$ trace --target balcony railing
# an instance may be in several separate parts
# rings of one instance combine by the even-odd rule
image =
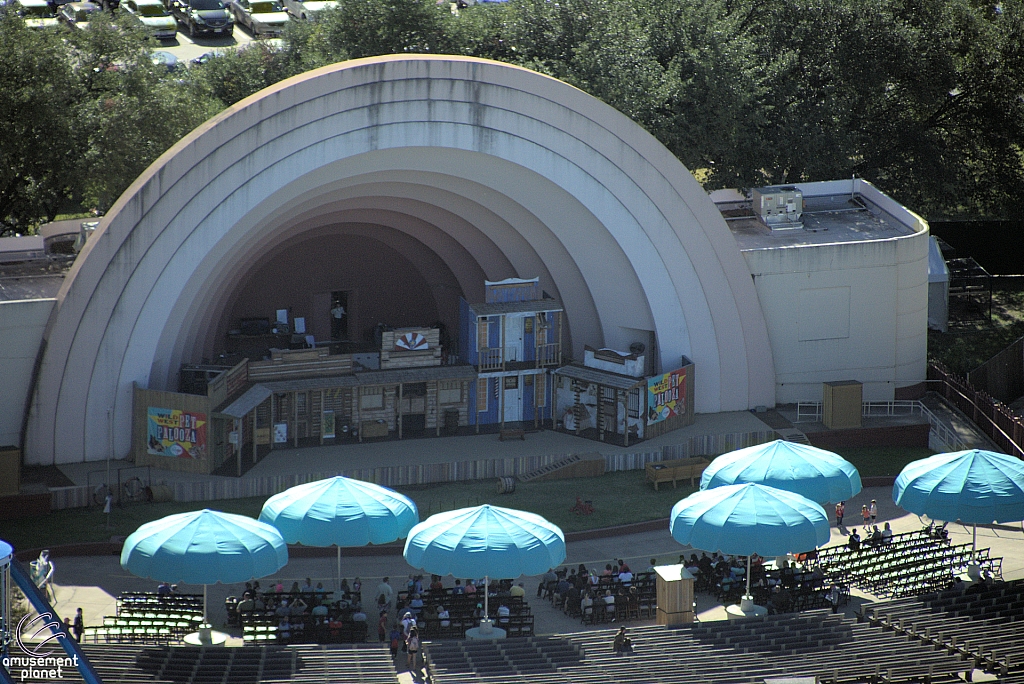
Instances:
[[[503,370],[504,366],[504,360],[503,349],[499,347],[497,348],[488,348],[480,349],[478,353],[478,364],[480,372],[499,370]]]
[[[560,343],[554,342],[555,343],[538,344],[536,350],[536,355],[537,367],[555,366],[559,365],[560,359]]]

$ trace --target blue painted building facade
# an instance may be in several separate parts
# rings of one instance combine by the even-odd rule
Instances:
[[[537,425],[552,418],[553,396],[552,371],[562,365],[563,329],[564,310],[558,301],[549,297],[540,289],[538,279],[512,279],[485,283],[485,302],[474,304],[460,298],[459,323],[459,361],[477,367],[478,377],[469,390],[469,411],[478,424],[530,423]]]

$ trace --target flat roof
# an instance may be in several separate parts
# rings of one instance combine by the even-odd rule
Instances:
[[[469,305],[471,310],[478,316],[486,316],[517,313],[546,312],[562,311],[563,307],[557,300],[550,298],[538,299],[540,300],[508,302],[480,303]]]
[[[902,236],[912,235],[915,230],[899,221],[860,195],[821,196],[809,197],[804,195],[803,228],[780,230],[771,230],[751,212],[749,216],[738,216],[741,209],[724,209],[723,213],[740,249],[749,250],[882,240]]]
[[[646,385],[647,381],[645,377],[637,378],[590,367],[574,365],[559,368],[553,372],[555,374],[590,383],[598,384],[620,390],[629,390],[637,386]]]
[[[48,260],[37,260],[26,262],[0,265],[0,302],[55,298],[61,286],[70,263],[64,265],[53,263]]]

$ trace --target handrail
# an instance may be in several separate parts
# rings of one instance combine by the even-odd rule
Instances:
[[[933,437],[949,451],[958,451],[970,448],[955,431],[950,428],[919,400],[894,400],[892,401],[878,401],[862,402],[862,416],[869,417],[904,415],[921,415],[928,420],[930,427],[930,437]],[[806,422],[816,422],[821,420],[823,411],[821,402],[802,402],[797,405],[797,423]]]

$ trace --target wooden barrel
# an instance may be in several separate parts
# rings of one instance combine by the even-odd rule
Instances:
[[[503,476],[498,478],[497,489],[497,493],[502,494],[510,494],[515,491],[516,481],[514,477],[510,476]]]

